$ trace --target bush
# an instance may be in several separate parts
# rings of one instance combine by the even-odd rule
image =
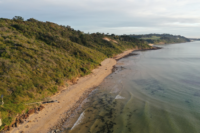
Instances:
[[[27,21],[33,22],[37,22],[39,21],[33,18],[29,18],[31,19],[27,19]]]

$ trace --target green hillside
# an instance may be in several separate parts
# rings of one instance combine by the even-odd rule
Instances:
[[[63,26],[48,22],[42,22],[32,18],[25,21],[19,17],[15,17],[13,20],[1,18],[0,21],[0,94],[4,94],[4,105],[0,106],[1,116],[3,123],[2,129],[4,125],[9,125],[16,115],[29,108],[25,103],[39,101],[54,94],[59,90],[59,86],[65,86],[67,81],[69,80],[73,81],[76,77],[85,75],[90,73],[92,69],[98,66],[105,58],[112,57],[115,55],[120,53],[125,50],[137,47],[140,48],[146,48],[150,47],[143,41],[135,38],[125,36],[105,35],[101,33],[86,34],[78,30],[75,30],[69,26]],[[119,43],[103,40],[104,36],[117,41]]]
[[[184,37],[179,35],[162,34],[161,34],[148,34],[144,35],[128,35],[128,36],[144,40],[145,41],[148,43],[157,44],[166,44],[179,43],[190,42],[190,39]]]

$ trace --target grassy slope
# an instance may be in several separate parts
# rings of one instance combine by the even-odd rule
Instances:
[[[160,39],[161,38],[157,36],[153,36],[148,38],[146,37],[147,38],[143,37],[145,38],[139,38],[145,40],[150,40],[148,39],[152,40],[156,40],[155,41]]]
[[[144,42],[137,39],[124,36],[119,37],[117,36],[106,36],[110,38],[117,40],[119,43],[108,42],[102,39],[105,35],[100,33],[90,34],[85,34],[79,31],[77,31],[68,26],[67,27],[48,22],[42,22],[32,19],[28,21],[21,21],[5,19],[0,19],[0,90],[0,94],[4,94],[4,106],[0,108],[1,114],[0,114],[3,120],[3,126],[9,125],[15,116],[28,108],[24,103],[42,100],[45,97],[55,94],[58,90],[58,86],[63,86],[66,80],[72,80],[78,76],[83,76],[90,73],[91,70],[96,67],[106,58],[120,53],[124,50],[136,47],[143,48],[148,47]]]
[[[4,106],[0,106],[1,116],[0,116],[3,120],[3,126],[10,124],[15,116],[28,108],[24,103],[36,101],[39,101],[46,97],[54,94],[58,91],[58,87],[65,85],[65,80],[72,80],[78,76],[83,76],[90,73],[90,71],[99,65],[105,58],[110,57],[122,52],[126,49],[130,49],[136,47],[143,48],[148,47],[144,42],[137,39],[124,36],[119,37],[117,36],[106,36],[119,42],[117,44],[103,40],[104,34],[97,33],[93,34],[85,34],[79,31],[77,31],[68,26],[67,27],[48,22],[41,22],[31,18],[29,21],[21,21],[5,19],[0,19],[0,94],[4,94]]]

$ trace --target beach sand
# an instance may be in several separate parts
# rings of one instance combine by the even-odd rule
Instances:
[[[53,103],[45,104],[44,106],[45,108],[41,111],[30,116],[29,117],[24,123],[13,129],[10,133],[17,133],[23,131],[23,133],[47,133],[53,126],[57,125],[59,121],[61,121],[65,114],[66,117],[66,112],[68,111],[76,104],[80,97],[83,97],[86,91],[99,85],[108,75],[112,73],[113,66],[116,64],[117,60],[127,55],[133,51],[135,50],[133,48],[132,50],[128,50],[118,55],[113,58],[108,58],[101,62],[101,66],[100,66],[92,71],[92,73],[86,76],[79,78],[79,79],[76,84],[71,85],[68,87],[63,89],[59,94],[52,96],[52,100],[56,100],[60,101],[57,103]]]

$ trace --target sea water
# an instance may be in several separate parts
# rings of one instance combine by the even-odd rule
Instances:
[[[131,56],[119,60],[116,66],[117,70],[106,78],[101,85],[97,87],[87,99],[86,99],[77,112],[65,125],[66,129],[64,132],[69,133],[200,133],[200,42],[192,42],[188,43],[162,45],[163,49],[146,51],[134,51],[139,55],[135,56]]]

